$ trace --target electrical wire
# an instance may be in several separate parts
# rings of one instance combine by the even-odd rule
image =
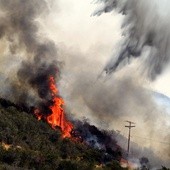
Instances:
[[[142,137],[138,136],[134,135],[136,136],[132,135],[134,136],[130,136],[132,137],[136,138],[134,137],[139,138],[151,141],[158,143],[169,145],[170,145],[170,143],[166,141],[161,141],[155,140],[151,138]]]

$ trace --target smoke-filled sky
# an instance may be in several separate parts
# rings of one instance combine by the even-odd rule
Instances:
[[[121,25],[123,20],[123,16],[115,12],[104,14],[99,17],[91,17],[91,15],[99,6],[98,4],[94,4],[92,0],[83,1],[83,0],[78,1],[74,0],[59,0],[55,6],[53,1],[52,8],[53,12],[50,16],[50,20],[47,21],[50,37],[60,42],[66,44],[72,48],[78,48],[84,52],[88,52],[89,48],[93,50],[98,52],[97,56],[93,57],[92,60],[97,60],[100,64],[101,70],[111,57],[112,54],[118,49],[117,45],[120,41],[122,39],[121,34],[122,34]],[[150,87],[157,91],[165,94],[166,95],[170,96],[170,90],[169,86],[170,78],[169,76],[170,70],[167,66],[154,82],[151,82]],[[158,1],[159,0],[154,0],[158,7],[158,10],[161,15],[165,16],[169,14],[168,6],[169,2],[168,0]],[[99,46],[97,50],[97,46]],[[85,57],[88,58],[88,56]]]

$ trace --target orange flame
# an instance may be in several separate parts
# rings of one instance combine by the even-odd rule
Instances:
[[[73,128],[73,125],[68,120],[67,121],[64,113],[64,109],[62,107],[64,104],[64,100],[60,97],[58,95],[58,90],[55,84],[54,78],[51,76],[49,79],[49,87],[51,91],[51,95],[53,96],[53,103],[54,103],[50,108],[52,112],[53,113],[46,117],[47,122],[50,124],[53,129],[55,129],[57,126],[61,128],[62,132],[62,136],[65,138],[67,137],[71,137],[71,132]],[[40,113],[38,109],[34,109],[36,110],[34,112],[38,119],[39,120],[43,119],[42,118],[42,115]]]

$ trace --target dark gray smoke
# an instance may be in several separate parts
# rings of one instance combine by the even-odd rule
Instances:
[[[17,0],[13,1],[9,0],[0,0],[0,41],[1,39],[0,47],[6,50],[0,50],[1,57],[0,57],[2,69],[0,71],[1,81],[1,96],[10,99],[16,103],[20,103],[25,104],[31,106],[40,107],[41,110],[49,112],[48,108],[51,103],[52,96],[49,90],[49,77],[52,76],[56,79],[59,74],[59,63],[57,60],[57,52],[55,44],[41,35],[41,37],[39,33],[39,28],[38,21],[40,17],[45,16],[48,12],[48,3],[44,0],[31,0],[27,1],[21,0]]]
[[[152,1],[144,0],[100,0],[103,6],[93,15],[100,15],[103,13],[112,12],[110,11],[115,10],[123,15],[124,15],[124,21],[122,25],[123,31],[124,41],[121,46],[121,48],[117,55],[116,60],[111,59],[104,69],[108,73],[116,71],[120,66],[128,61],[132,58],[137,58],[141,57],[142,59],[143,65],[145,72],[152,80],[155,79],[157,75],[161,74],[165,66],[169,63],[170,55],[170,33],[169,28],[170,24],[169,15],[169,9],[165,7],[169,6],[169,2],[165,0],[160,2],[156,0],[150,0]],[[165,4],[164,8],[162,4]]]

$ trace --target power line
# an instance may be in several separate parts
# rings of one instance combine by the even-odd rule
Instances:
[[[135,137],[143,139],[152,141],[158,143],[167,144],[165,145],[170,145],[170,143],[166,141],[158,141],[151,138],[142,137],[138,136],[132,136],[130,137]]]

